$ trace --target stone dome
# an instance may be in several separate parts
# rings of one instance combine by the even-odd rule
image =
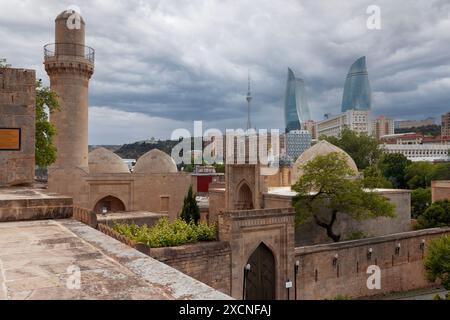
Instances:
[[[178,172],[176,164],[174,160],[170,156],[163,152],[157,149],[153,149],[140,157],[137,162],[134,168],[133,173],[174,173]]]
[[[301,167],[309,161],[320,155],[322,156],[331,153],[336,152],[342,154],[345,158],[349,166],[355,173],[355,175],[358,174],[358,169],[354,161],[350,156],[350,155],[340,148],[324,140],[322,140],[301,154],[293,166],[292,177],[292,184],[295,184],[298,179],[302,174],[302,170]]]
[[[88,154],[89,172],[90,174],[107,173],[130,173],[127,164],[117,155],[111,151],[107,149],[103,148],[99,148],[92,151]]]

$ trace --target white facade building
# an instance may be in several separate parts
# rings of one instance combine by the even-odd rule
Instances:
[[[319,137],[323,135],[328,136],[333,136],[338,137],[345,126],[351,130],[360,133],[365,133],[369,135],[372,133],[371,126],[370,115],[370,111],[364,110],[349,110],[336,116],[332,116],[317,123],[317,136]]]
[[[384,144],[379,146],[386,152],[389,153],[400,153],[412,161],[450,161],[449,152],[450,146],[447,144]]]

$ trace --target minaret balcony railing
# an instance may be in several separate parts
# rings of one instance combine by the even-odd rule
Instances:
[[[71,43],[52,43],[44,46],[44,55],[45,59],[50,58],[61,56],[72,56],[86,59],[93,64],[95,60],[95,50],[92,48],[84,45]]]

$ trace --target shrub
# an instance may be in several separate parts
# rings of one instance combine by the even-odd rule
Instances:
[[[446,290],[450,290],[450,236],[446,235],[438,238],[431,241],[429,245],[427,254],[425,258],[424,263],[426,274],[428,280],[433,282],[439,279]]]
[[[450,293],[448,293],[444,296],[446,297],[443,297],[438,294],[436,294],[433,298],[433,300],[450,300]]]
[[[167,218],[161,218],[156,225],[150,228],[146,225],[140,227],[134,224],[130,225],[124,224],[114,224],[113,229],[128,238],[138,243],[141,243],[153,248],[177,246],[189,243],[193,243],[199,241],[212,241],[216,239],[216,226],[210,226],[203,222],[197,225],[191,221],[189,224],[181,219],[176,219],[174,222],[170,223]]]
[[[423,214],[418,217],[417,222],[417,227],[420,229],[439,227],[450,226],[450,201],[446,199],[441,201],[434,202],[431,206],[427,208]]]
[[[197,236],[198,241],[209,241],[216,238],[217,230],[215,225],[211,226],[204,222],[202,222],[198,224],[196,228]]]
[[[356,240],[367,238],[367,237],[363,232],[357,231],[356,232],[352,232],[346,239],[347,241]]]

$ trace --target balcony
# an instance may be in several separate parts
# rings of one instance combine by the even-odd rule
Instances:
[[[69,43],[52,43],[44,46],[44,56],[45,60],[61,56],[70,57],[74,57],[83,59],[87,59],[91,64],[94,64],[95,58],[95,50],[92,48],[84,45]]]

